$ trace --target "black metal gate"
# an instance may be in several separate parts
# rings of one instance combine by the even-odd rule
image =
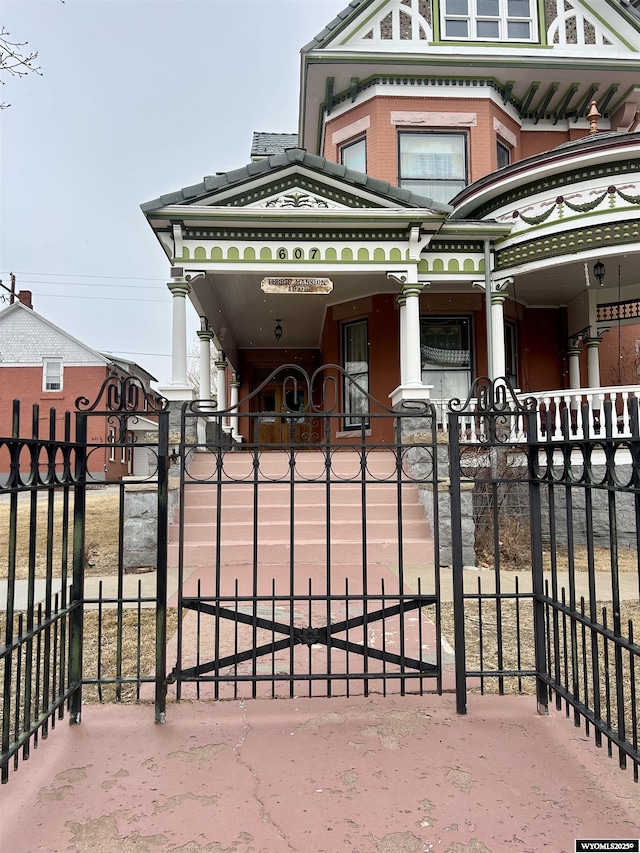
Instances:
[[[215,697],[368,694],[370,690],[407,692],[442,691],[439,609],[438,527],[437,450],[434,413],[430,406],[416,401],[394,411],[379,403],[338,366],[325,366],[311,376],[296,365],[279,368],[233,411],[210,412],[198,401],[183,408],[181,442],[180,535],[169,551],[179,570],[177,661],[169,680],[176,683],[177,697],[209,695]],[[239,443],[234,435],[239,426],[252,440]]]
[[[631,761],[636,782],[640,767],[640,646],[634,638],[634,620],[638,618],[640,598],[640,422],[637,397],[602,397],[596,412],[588,398],[580,409],[556,400],[539,406],[535,399],[518,398],[504,378],[493,383],[480,378],[465,402],[451,401],[448,423],[451,488],[454,641],[456,658],[457,710],[465,714],[469,687],[483,691],[536,693],[539,713],[546,713],[551,701],[601,746],[606,744],[610,757],[616,749],[621,768]]]

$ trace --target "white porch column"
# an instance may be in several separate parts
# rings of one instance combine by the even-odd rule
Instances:
[[[166,284],[172,295],[172,361],[171,380],[170,385],[159,389],[166,398],[174,401],[190,399],[194,399],[194,391],[187,381],[187,351],[186,328],[186,299],[191,289],[189,283],[182,279],[176,279]]]
[[[504,321],[504,304],[506,297],[502,291],[513,279],[508,279],[506,284],[503,282],[497,282],[491,294],[491,304],[492,320],[491,325],[493,338],[490,344],[492,357],[491,359],[494,375],[492,379],[506,376],[505,326]]]
[[[403,343],[406,339],[407,334],[406,319],[406,298],[402,292],[397,298],[399,314],[399,337],[400,345],[399,349],[400,375],[400,386],[406,385],[407,377],[406,349]]]
[[[200,342],[199,375],[199,389],[198,394],[201,401],[199,405],[200,410],[203,414],[212,409],[211,398],[211,372],[210,367],[212,332],[209,328],[205,318],[201,318],[201,329],[196,332]],[[207,419],[204,417],[198,419],[198,443],[203,445],[206,444],[206,427]]]
[[[203,318],[203,328],[196,333],[200,341],[199,385],[199,396],[202,401],[211,401],[211,342],[213,338],[213,332],[209,329],[205,327],[206,322]],[[210,407],[200,406],[204,409]]]
[[[230,385],[230,408],[234,410],[230,417],[231,434],[233,439],[238,442],[242,442],[242,437],[239,432],[238,425],[239,420],[237,408],[239,400],[239,392],[240,382],[236,373],[233,373]]]
[[[588,386],[591,388],[600,388],[600,377],[599,354],[598,350],[601,340],[599,337],[590,337],[586,339],[588,371]]]
[[[217,412],[223,412],[228,408],[227,403],[227,389],[226,374],[227,362],[224,352],[220,351],[219,356],[215,363],[217,371]],[[221,419],[221,427],[225,432],[229,432],[230,428],[227,421],[227,415]]]
[[[420,293],[429,283],[418,283],[417,278],[417,265],[413,265],[406,270],[398,272],[388,272],[387,277],[401,283],[402,289],[398,299],[400,310],[400,385],[389,395],[393,406],[407,400],[429,400],[432,386],[427,386],[422,383],[422,368],[420,330]]]
[[[403,293],[406,303],[405,309],[406,315],[405,322],[406,332],[405,339],[401,341],[401,350],[404,350],[404,356],[406,368],[406,379],[402,385],[419,387],[422,385],[421,378],[420,321],[420,311],[419,298],[423,286],[417,283],[407,284],[403,289]]]
[[[572,389],[576,389],[581,387],[580,370],[580,348],[577,344],[573,344],[567,351],[569,371],[569,387]]]
[[[186,334],[186,297],[190,292],[190,285],[184,281],[172,281],[167,285],[173,297],[172,304],[173,311],[172,324],[172,373],[171,384],[185,386],[187,382],[187,357]]]

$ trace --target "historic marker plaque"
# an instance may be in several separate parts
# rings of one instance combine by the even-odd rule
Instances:
[[[264,292],[269,293],[285,293],[322,294],[331,293],[333,290],[333,283],[329,278],[283,277],[265,277],[261,282],[261,287]]]

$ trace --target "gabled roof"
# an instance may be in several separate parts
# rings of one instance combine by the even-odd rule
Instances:
[[[330,22],[306,45],[302,48],[302,52],[306,52],[312,50],[316,47],[320,46],[333,32],[337,28],[360,6],[372,0],[352,0],[352,2],[344,9]]]
[[[251,160],[267,157],[276,154],[284,153],[287,149],[298,147],[298,133],[276,133],[254,132],[251,150]]]
[[[313,38],[301,49],[303,53],[327,46],[341,29],[363,13],[366,7],[375,5],[378,0],[353,0],[341,11]],[[636,22],[640,22],[640,0],[606,0],[607,5],[627,19],[631,18]],[[387,0],[387,2],[378,4],[377,15],[386,14],[382,7],[386,5],[389,12],[391,7],[396,5],[395,0]],[[403,10],[407,13],[411,11],[408,7]]]
[[[149,380],[156,380],[153,376],[133,362],[110,355],[99,352],[79,340],[32,309],[19,302],[15,303],[0,312],[0,327],[2,331],[0,338],[0,367],[12,365],[42,365],[42,358],[62,358],[67,365],[92,365],[117,366],[134,375],[141,374]]]
[[[438,213],[449,213],[452,208],[448,205],[434,201],[388,183],[307,152],[303,149],[297,148],[251,163],[244,167],[229,172],[206,177],[199,183],[162,196],[141,205],[142,212],[148,213],[170,205],[187,205],[212,204],[216,194],[221,194],[233,188],[241,188],[243,184],[277,175],[281,172],[292,169],[314,173],[317,177],[341,182],[345,189],[350,188],[360,194],[364,192],[379,199],[379,206],[428,209]],[[227,200],[220,204],[229,204]]]
[[[531,0],[532,9],[540,4],[540,12],[532,16],[529,37],[522,41],[502,39],[473,39],[471,29],[466,38],[443,35],[443,20],[437,16],[437,4],[423,0],[354,0],[302,49],[299,133],[300,145],[311,151],[322,151],[325,122],[372,97],[442,97],[449,88],[451,98],[488,97],[531,125],[584,122],[591,102],[594,98],[605,120],[626,107],[640,106],[640,16],[629,0],[565,0],[561,3],[537,4]]]
[[[48,357],[61,357],[66,363],[79,364],[109,364],[108,358],[77,339],[38,313],[19,302],[16,302],[8,308],[0,312],[0,326],[2,330],[0,341],[0,364],[42,364],[42,359]]]

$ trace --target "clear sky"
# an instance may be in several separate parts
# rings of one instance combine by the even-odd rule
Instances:
[[[134,359],[165,384],[170,378],[171,298],[166,287],[169,264],[139,208],[140,203],[200,181],[206,175],[247,165],[253,132],[297,132],[300,49],[347,5],[349,0],[65,0],[2,0],[0,23],[17,39],[38,52],[43,75],[14,80],[3,77],[0,100],[12,104],[0,113],[0,277],[7,286],[11,270],[16,274],[18,288],[33,290],[35,310],[90,346]],[[196,347],[197,318],[189,311],[189,347]]]

